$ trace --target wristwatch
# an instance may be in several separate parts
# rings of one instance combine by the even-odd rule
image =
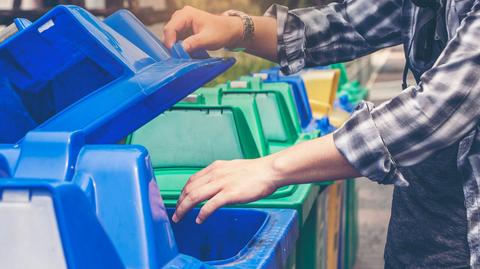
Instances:
[[[229,10],[225,12],[224,11],[223,15],[240,17],[242,21],[243,25],[243,36],[242,41],[251,41],[254,39],[255,35],[255,27],[254,22],[251,16],[243,12],[235,10]],[[235,48],[229,50],[236,51],[243,51],[246,49],[244,48]]]

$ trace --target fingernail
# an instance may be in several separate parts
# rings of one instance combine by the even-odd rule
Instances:
[[[202,224],[202,223],[201,219],[197,217],[196,220],[196,224]]]
[[[178,218],[176,214],[175,213],[172,217],[172,221],[175,223],[179,222],[178,221]]]

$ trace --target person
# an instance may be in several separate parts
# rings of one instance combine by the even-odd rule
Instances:
[[[278,62],[285,74],[295,73],[305,67],[348,61],[387,47],[403,44],[408,68],[413,74],[417,83],[404,89],[398,96],[376,107],[368,102],[362,103],[347,122],[333,134],[299,144],[281,152],[253,160],[217,161],[191,177],[185,186],[179,199],[173,221],[177,222],[198,203],[208,200],[198,213],[197,222],[201,223],[217,209],[228,204],[250,202],[269,195],[281,186],[363,176],[382,184],[395,184],[392,211],[384,254],[386,268],[480,268],[480,135],[478,123],[480,116],[480,41],[480,0],[347,0],[341,3],[291,10],[280,5],[273,5],[264,16],[251,17],[243,13],[231,11],[221,15],[215,15],[190,7],[175,12],[165,27],[164,36],[167,47],[181,39],[187,51],[199,49],[241,48],[248,53]]]

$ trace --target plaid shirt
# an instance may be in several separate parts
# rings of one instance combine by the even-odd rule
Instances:
[[[415,165],[442,149],[461,140],[457,163],[465,177],[464,191],[469,227],[468,237],[472,268],[480,268],[480,129],[479,125],[480,113],[480,13],[480,0],[446,0],[445,21],[448,42],[434,64],[426,69],[416,86],[409,87],[394,98],[377,107],[367,102],[360,105],[350,120],[334,133],[335,145],[349,161],[363,175],[382,184],[394,184],[398,186],[409,186],[407,181],[397,167]],[[419,9],[408,0],[348,0],[343,3],[337,3],[326,6],[293,10],[289,11],[285,6],[273,5],[265,15],[277,17],[278,26],[278,53],[280,66],[285,73],[294,73],[306,66],[323,65],[351,60],[383,48],[404,43],[408,58],[415,54],[408,49],[417,30]]]

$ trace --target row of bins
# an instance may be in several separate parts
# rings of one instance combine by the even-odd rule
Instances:
[[[298,143],[327,134],[334,129],[328,122],[328,109],[323,115],[312,113],[304,76],[281,76],[277,67],[209,88],[201,88],[161,115],[138,130],[128,137],[127,143],[145,146],[150,152],[157,181],[166,205],[175,206],[183,188],[189,177],[216,160],[227,160],[243,158],[252,159],[274,153]],[[283,187],[268,197],[258,201],[232,207],[265,208],[285,208],[297,210],[300,229],[299,238],[296,245],[295,268],[351,268],[354,262],[355,250],[353,243],[356,234],[352,234],[356,226],[354,222],[355,190],[353,179],[345,183],[339,182],[334,184],[330,182]],[[338,80],[335,76],[331,82],[323,73],[340,76],[340,70],[333,68],[326,70],[307,70],[309,82],[314,85],[329,83],[329,87],[319,88],[327,93],[320,97],[327,97],[326,106],[333,106],[338,86]],[[315,120],[314,115],[323,117]]]
[[[240,268],[350,268],[354,262],[356,238],[355,187],[353,181],[285,186],[265,199],[219,210],[202,225],[195,225],[196,208],[177,225],[170,222],[178,196],[189,177],[215,160],[261,157],[331,132],[334,128],[328,121],[337,117],[337,123],[348,117],[347,103],[355,103],[354,94],[365,90],[352,82],[339,82],[346,72],[334,67],[310,70],[295,76],[282,76],[276,67],[210,88],[198,88],[230,67],[235,60],[210,58],[206,52],[199,51],[188,55],[178,43],[170,51],[128,11],[119,11],[102,21],[77,6],[57,6],[34,23],[18,18],[2,36],[4,40],[0,42],[1,104],[4,109],[0,113],[0,218],[2,222],[0,241],[5,246],[0,253],[0,268]],[[338,105],[333,102],[338,91],[346,96],[348,102]]]

